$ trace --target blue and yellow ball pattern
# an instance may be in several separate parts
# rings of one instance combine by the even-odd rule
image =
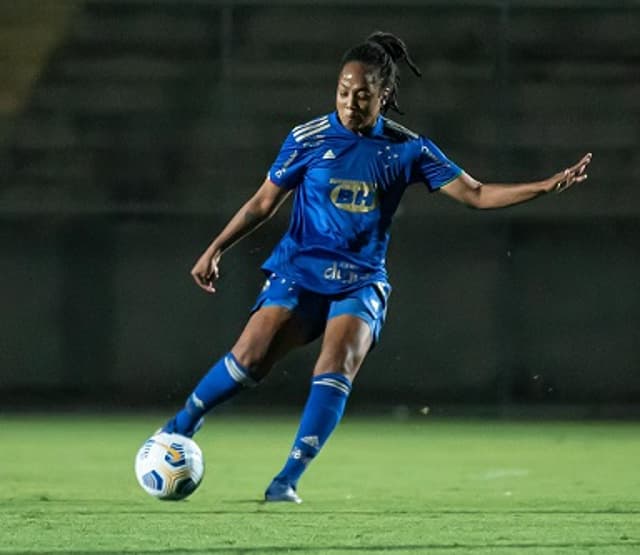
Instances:
[[[178,434],[160,432],[146,440],[136,455],[135,464],[135,471],[138,482],[145,492],[156,498],[166,500],[178,500],[186,498],[194,492],[201,483],[204,473],[204,461],[201,449],[194,440]]]

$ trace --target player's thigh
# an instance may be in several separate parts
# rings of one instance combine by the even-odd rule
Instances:
[[[362,364],[366,355],[378,341],[385,321],[390,287],[384,282],[367,285],[332,300],[328,313],[328,321],[322,348],[314,373],[339,372],[353,380]]]
[[[349,314],[344,314],[328,320],[322,344],[321,351],[314,369],[314,376],[330,372],[341,373],[353,381],[373,343],[373,335],[370,325],[359,317]]]
[[[304,345],[310,340],[304,326],[299,317],[294,311],[282,306],[272,305],[259,308],[251,316],[240,336],[232,348],[232,352],[239,362],[250,371],[253,377],[261,378],[271,369],[274,364],[294,348]]]

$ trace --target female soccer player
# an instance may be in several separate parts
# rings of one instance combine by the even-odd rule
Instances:
[[[433,142],[383,116],[390,109],[398,111],[398,62],[405,61],[415,74],[420,75],[402,40],[392,34],[377,32],[344,54],[339,70],[336,97],[336,111],[292,128],[260,189],[238,210],[190,271],[198,287],[213,294],[221,257],[229,248],[269,219],[292,193],[294,198],[289,228],[262,267],[268,277],[243,331],[232,349],[209,370],[186,401],[186,405],[162,429],[191,437],[198,429],[206,412],[248,387],[255,386],[287,352],[323,336],[320,353],[314,367],[311,388],[293,445],[285,464],[264,493],[267,501],[302,502],[296,491],[300,477],[340,421],[355,378],[369,350],[377,342],[385,317],[390,289],[384,264],[392,217],[407,186],[420,181],[431,191],[439,191],[468,206],[481,209],[511,206],[551,192],[559,192],[585,180],[591,153],[584,156],[578,163],[542,181],[516,184],[481,183],[450,161]]]

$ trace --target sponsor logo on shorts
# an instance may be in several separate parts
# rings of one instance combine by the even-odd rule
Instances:
[[[324,279],[332,281],[336,281],[349,284],[357,282],[361,280],[367,279],[372,275],[369,273],[359,273],[355,265],[343,262],[333,262],[331,266],[327,267],[323,272]]]

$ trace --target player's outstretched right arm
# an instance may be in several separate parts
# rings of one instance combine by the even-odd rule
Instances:
[[[279,187],[267,178],[258,190],[238,211],[230,220],[222,231],[212,242],[200,257],[192,269],[191,274],[197,285],[207,292],[214,293],[213,282],[218,278],[219,272],[218,267],[220,259],[223,253],[244,237],[248,235],[273,216],[291,192]]]

